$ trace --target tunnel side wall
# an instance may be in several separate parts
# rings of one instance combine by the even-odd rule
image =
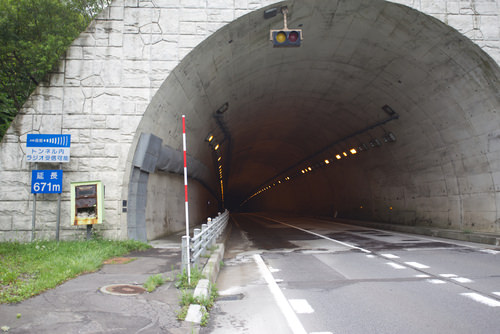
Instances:
[[[115,0],[73,43],[55,71],[48,78],[47,82],[39,85],[21,110],[0,144],[0,240],[29,240],[33,208],[33,197],[30,193],[30,171],[35,168],[34,164],[26,162],[25,151],[27,133],[58,133],[71,134],[71,161],[63,166],[64,174],[61,219],[61,238],[73,239],[85,235],[85,229],[70,226],[70,182],[100,180],[106,187],[104,224],[98,227],[105,237],[114,239],[127,238],[127,215],[122,208],[128,192],[130,152],[134,145],[135,133],[147,107],[160,86],[171,72],[194,47],[218,29],[245,14],[275,1],[190,1],[187,5],[162,1]],[[422,1],[402,0],[394,2],[409,6],[440,19],[473,40],[498,62],[500,62],[500,38],[498,29],[499,1],[472,1],[465,3],[454,1]],[[54,236],[57,207],[57,195],[46,194],[37,196],[36,229],[38,238],[50,238]],[[148,213],[148,221],[156,221],[162,214]],[[43,169],[58,168],[57,164],[43,164]],[[167,220],[180,221],[180,217],[167,216]],[[203,208],[198,215],[205,213]],[[150,232],[155,235],[161,232]]]

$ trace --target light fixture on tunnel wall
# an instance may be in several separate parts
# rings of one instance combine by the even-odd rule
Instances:
[[[389,116],[393,116],[397,114],[396,113],[390,106],[386,104],[387,105],[382,106],[382,108]]]
[[[357,154],[357,152],[355,148],[351,148],[350,151],[351,154],[353,155]]]
[[[376,147],[380,147],[381,145],[380,139],[379,141],[376,137],[375,139],[370,140],[369,145],[370,143],[370,146],[374,148]]]
[[[395,135],[391,132],[388,132],[384,134],[383,139],[385,143],[394,142],[396,141],[396,139]]]
[[[210,135],[209,133],[205,139],[205,141],[209,142],[209,143],[214,139],[214,135],[210,133]]]
[[[223,104],[220,108],[216,110],[216,114],[221,114],[225,113],[228,109],[228,102],[227,102]]]
[[[218,143],[214,143],[213,148],[216,152],[219,148],[220,146]]]

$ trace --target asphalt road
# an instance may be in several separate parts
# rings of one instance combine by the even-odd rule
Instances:
[[[209,325],[200,333],[323,333],[500,333],[500,250],[488,245],[481,245],[364,228],[317,219],[294,217],[269,217],[241,214],[233,216],[233,226],[226,253],[225,264],[220,273],[217,286],[221,295],[211,313]]]

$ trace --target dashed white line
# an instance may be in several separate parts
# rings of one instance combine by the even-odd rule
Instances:
[[[493,294],[500,296],[500,292],[493,292]]]
[[[382,256],[389,259],[396,259],[400,257],[392,254],[384,253],[386,254],[379,254]]]
[[[301,314],[307,314],[314,313],[314,310],[307,301],[308,300],[302,299],[289,299],[288,301],[296,313]]]
[[[422,264],[421,264],[417,262],[406,262],[404,263],[412,267],[419,269],[425,269],[430,268],[429,266]]]
[[[259,254],[254,254],[253,257],[258,267],[260,272],[266,281],[267,285],[279,307],[287,321],[290,328],[294,334],[308,334],[289,303],[275,281],[271,273],[264,262],[262,258]]]
[[[487,305],[491,307],[500,307],[500,302],[496,300],[482,295],[478,293],[461,293],[461,295],[462,295],[480,303]]]
[[[420,278],[428,278],[431,276],[424,274],[418,274],[420,275],[415,275],[415,277]]]
[[[394,268],[395,269],[404,269],[408,268],[404,266],[393,262],[389,262],[385,263],[387,264]]]
[[[470,279],[462,277],[452,277],[454,278],[450,278],[453,280],[460,283],[472,283],[474,282]]]
[[[427,282],[434,284],[445,284],[446,282],[442,280],[436,279],[428,279]]]

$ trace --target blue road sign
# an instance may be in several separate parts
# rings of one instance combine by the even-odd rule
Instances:
[[[63,170],[32,170],[31,193],[62,193]]]
[[[70,161],[70,151],[71,135],[51,134],[28,134],[26,146],[27,146],[27,162],[65,163]]]
[[[27,134],[27,147],[70,147],[71,139],[71,134]]]

